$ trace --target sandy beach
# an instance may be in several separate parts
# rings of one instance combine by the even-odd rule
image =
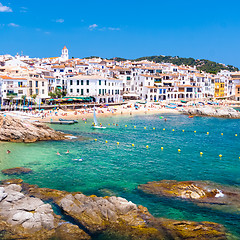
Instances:
[[[145,106],[146,105],[139,106],[139,108],[135,110],[134,104],[128,104],[129,108],[125,105],[106,107],[96,107],[96,113],[98,117],[106,117],[116,115],[121,115],[154,114],[162,114],[167,113],[180,114],[177,109],[173,109],[162,107],[164,106],[150,104]],[[69,109],[65,110],[60,109],[52,110],[46,110],[41,113],[34,116],[30,117],[30,120],[38,120],[42,122],[52,121],[56,121],[60,118],[67,119],[82,120],[91,118],[92,120],[93,116],[93,108],[87,108],[85,109],[81,109],[73,110]]]

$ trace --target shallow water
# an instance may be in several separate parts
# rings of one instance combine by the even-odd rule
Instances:
[[[91,125],[91,118],[86,124],[81,121],[77,124],[67,126],[59,125],[50,125],[56,129],[72,134],[87,137],[83,141],[76,140],[41,142],[31,144],[11,143],[0,143],[0,169],[23,166],[33,169],[33,173],[18,176],[26,182],[44,187],[70,191],[80,191],[88,195],[94,194],[99,196],[112,195],[121,196],[133,202],[147,207],[154,216],[164,217],[181,220],[212,221],[223,224],[240,239],[240,214],[236,212],[228,213],[197,206],[189,202],[148,196],[136,190],[137,185],[148,182],[165,179],[184,180],[207,180],[240,188],[240,135],[239,124],[240,120],[234,119],[223,119],[195,117],[191,119],[183,115],[163,115],[167,118],[166,122],[157,115],[116,116],[99,119],[108,129],[92,130]],[[0,179],[10,178],[0,173]],[[6,154],[7,149],[11,150],[11,154]],[[57,151],[61,152],[61,156],[56,155]],[[117,122],[118,126],[112,124]],[[78,161],[72,159],[83,159]],[[69,150],[69,154],[64,153]],[[199,152],[203,152],[202,157]]]

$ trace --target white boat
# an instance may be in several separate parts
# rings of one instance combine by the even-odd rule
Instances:
[[[92,127],[96,129],[106,129],[106,127],[103,127],[101,124],[99,127],[96,116],[95,105],[94,107],[94,125]]]

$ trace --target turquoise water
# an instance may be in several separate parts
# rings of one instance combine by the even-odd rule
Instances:
[[[92,119],[85,123],[81,121],[77,124],[68,126],[56,125],[51,127],[74,135],[86,137],[83,141],[76,140],[41,142],[30,144],[0,143],[0,169],[23,166],[33,169],[33,173],[19,176],[26,182],[44,187],[70,191],[80,191],[88,195],[94,194],[99,196],[112,195],[121,196],[133,202],[147,207],[154,216],[183,220],[206,221],[213,221],[223,224],[240,239],[240,215],[234,212],[228,213],[197,206],[192,203],[179,200],[172,200],[145,195],[135,188],[140,184],[164,179],[185,180],[207,180],[240,188],[240,137],[239,120],[222,119],[195,117],[191,119],[183,115],[163,115],[167,118],[166,122],[157,115],[115,116],[99,119],[108,128],[104,130],[93,130],[91,127]],[[10,178],[0,174],[0,179]],[[11,150],[11,154],[6,154],[7,149]],[[72,160],[81,158],[82,162]],[[61,152],[61,156],[56,155],[57,151]],[[112,124],[117,122],[118,126]],[[69,154],[64,153],[69,150]],[[203,152],[202,157],[199,152]]]

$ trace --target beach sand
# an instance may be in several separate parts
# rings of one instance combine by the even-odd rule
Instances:
[[[162,114],[166,113],[175,114],[180,114],[177,109],[171,109],[156,105],[147,105],[144,108],[144,104],[137,109],[134,108],[134,105],[131,105],[131,107],[127,107],[126,105],[117,105],[119,106],[103,107],[96,107],[96,113],[98,117],[105,117],[117,115],[135,115],[140,114],[138,115],[151,114]],[[55,111],[51,110],[51,111],[46,110],[38,117],[37,118],[38,115],[35,116],[30,118],[30,120],[37,120],[42,122],[53,121],[58,121],[60,117],[61,118],[66,119],[80,120],[84,119],[93,118],[93,108],[86,108],[88,109],[83,109],[69,110],[71,109],[64,110],[60,109]]]

